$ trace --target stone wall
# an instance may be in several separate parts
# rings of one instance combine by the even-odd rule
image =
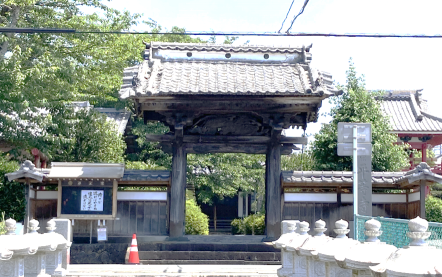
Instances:
[[[125,264],[125,257],[127,249],[130,245],[126,243],[109,243],[107,244],[73,244],[71,247],[71,264]]]

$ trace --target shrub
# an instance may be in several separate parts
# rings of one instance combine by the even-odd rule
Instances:
[[[442,200],[436,197],[430,196],[426,199],[425,203],[426,209],[426,216],[428,221],[433,222],[442,222]]]
[[[232,220],[231,224],[232,228],[232,234],[235,235],[241,234],[245,234],[245,230],[244,223],[243,219],[239,218]]]
[[[265,231],[265,215],[263,214],[253,214],[244,218],[245,231],[247,235],[264,235]]]
[[[191,199],[186,201],[186,212],[185,233],[189,235],[208,235],[209,233],[208,220],[209,222],[208,216],[203,213],[201,209],[193,199]]]
[[[253,214],[248,216],[243,219],[234,219],[231,223],[232,229],[232,233],[234,234],[257,235],[264,235],[265,231],[265,215],[263,214]]]
[[[1,213],[0,228],[0,235],[2,235],[6,233],[5,222],[5,212],[3,212]]]

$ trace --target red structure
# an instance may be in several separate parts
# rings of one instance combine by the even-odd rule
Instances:
[[[408,143],[412,148],[422,153],[421,159],[417,160],[411,154],[410,161],[410,169],[412,169],[421,162],[426,162],[432,165],[432,171],[438,174],[442,174],[441,165],[434,165],[435,159],[428,159],[426,151],[421,151],[442,144],[442,119],[431,114],[427,110],[427,101],[422,98],[422,90],[393,90],[388,92],[381,99],[381,106],[385,114],[390,117],[390,121],[393,133],[397,134],[398,138],[398,142]]]

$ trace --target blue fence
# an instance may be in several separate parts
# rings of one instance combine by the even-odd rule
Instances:
[[[366,221],[373,218],[381,222],[381,227],[382,235],[379,237],[380,241],[393,245],[399,248],[409,245],[410,241],[406,234],[409,230],[408,225],[409,220],[379,217],[375,217],[356,215],[356,230],[355,234],[356,240],[365,241],[366,237],[364,233],[365,229],[364,225]],[[442,249],[442,223],[429,222],[429,226],[428,231],[431,232],[431,236],[426,240],[428,244],[437,248]]]

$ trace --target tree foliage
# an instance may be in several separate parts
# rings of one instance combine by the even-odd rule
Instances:
[[[6,218],[12,218],[17,221],[21,221],[24,216],[25,206],[24,189],[23,185],[17,182],[10,182],[5,176],[6,173],[10,173],[15,171],[19,169],[19,165],[17,162],[9,160],[9,156],[1,152],[0,153],[0,211],[5,213]]]
[[[185,233],[189,235],[209,235],[208,220],[209,222],[208,216],[203,213],[200,208],[197,204],[194,199],[186,200],[186,206]]]
[[[82,109],[78,111],[66,108],[59,111],[62,113],[53,115],[52,125],[48,126],[47,132],[50,134],[57,134],[57,136],[48,135],[43,137],[41,145],[39,145],[39,149],[51,156],[51,161],[70,162],[90,162],[121,163],[124,161],[123,156],[126,145],[114,122],[107,120],[105,115],[90,109]]]
[[[307,151],[303,153],[293,153],[289,155],[282,155],[281,158],[281,170],[284,171],[309,171],[313,170],[314,166],[314,160],[310,152],[308,151]]]
[[[188,165],[187,182],[195,186],[197,199],[202,202],[210,205],[215,204],[217,200],[221,200],[225,197],[231,197],[237,194],[239,190],[246,192],[257,192],[261,189],[263,190],[265,170],[265,155],[250,155],[244,154],[230,153],[228,154],[189,154],[187,161]]]
[[[426,219],[431,222],[441,222],[442,224],[442,200],[439,198],[432,196],[428,196],[426,199],[425,203],[426,215]]]
[[[352,170],[352,161],[351,157],[347,157],[337,156],[337,123],[342,122],[367,123],[372,123],[372,165],[373,171],[396,171],[401,169],[408,165],[408,156],[404,150],[404,146],[394,144],[397,140],[397,136],[388,132],[391,130],[388,120],[383,114],[379,102],[374,98],[375,94],[366,91],[363,77],[358,77],[353,63],[350,60],[350,66],[347,72],[347,84],[343,87],[344,91],[342,96],[335,97],[334,101],[335,105],[330,114],[333,118],[330,124],[323,125],[319,133],[315,135],[315,140],[312,146],[312,153],[314,160],[314,168],[317,170]]]
[[[68,104],[73,101],[87,101],[96,106],[134,109],[130,101],[118,100],[118,93],[122,80],[123,68],[139,64],[142,60],[143,42],[158,41],[183,42],[200,42],[202,40],[172,33],[182,33],[185,29],[173,27],[169,34],[161,35],[157,34],[137,36],[131,35],[80,33],[53,34],[47,33],[37,33],[33,34],[17,33],[0,33],[0,119],[1,139],[22,149],[28,149],[48,144],[56,147],[63,143],[55,141],[72,138],[72,130],[64,133],[70,133],[66,138],[55,131],[68,129],[71,125],[59,117],[70,113]],[[71,0],[49,1],[6,0],[0,2],[0,27],[75,29],[79,31],[120,31],[129,30],[139,23],[140,15],[108,8],[101,0]],[[143,22],[153,32],[162,31],[160,26],[153,21]],[[67,157],[56,153],[56,149],[48,149],[49,155],[55,153],[54,159]],[[96,157],[81,157],[81,160],[97,160]],[[109,144],[105,143],[99,151],[105,151]],[[112,156],[107,162],[120,160]],[[65,160],[74,160],[75,155]],[[80,120],[84,120],[84,116],[79,114]],[[71,153],[62,148],[64,154]],[[74,120],[71,113],[69,118]],[[47,144],[52,140],[56,142]]]

